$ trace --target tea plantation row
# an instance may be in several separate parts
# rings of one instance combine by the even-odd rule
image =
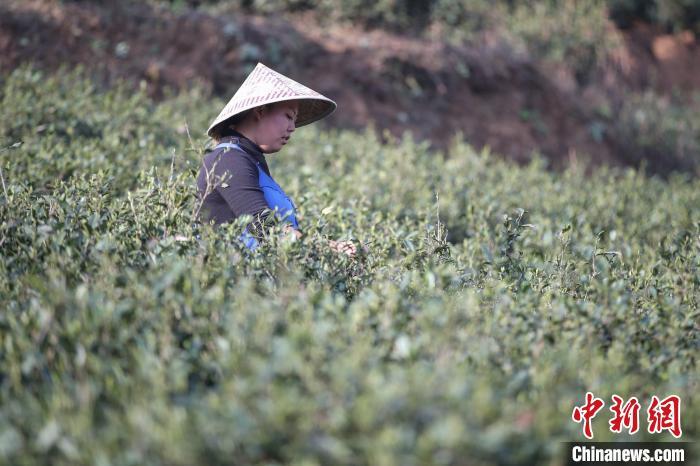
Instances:
[[[155,103],[124,86],[101,92],[78,72],[49,76],[24,67],[2,78],[0,125],[2,182],[0,218],[0,464],[132,465],[327,464],[417,465],[562,464],[562,441],[583,440],[581,426],[571,421],[571,412],[589,390],[609,403],[613,393],[646,401],[652,396],[681,396],[683,440],[698,440],[700,417],[698,381],[700,270],[700,181],[679,176],[664,181],[633,171],[602,169],[587,177],[576,165],[563,173],[548,172],[542,159],[520,169],[456,140],[448,154],[436,153],[408,138],[382,143],[372,130],[359,133],[299,129],[283,152],[269,157],[272,173],[296,200],[305,237],[294,243],[276,230],[258,251],[249,252],[236,241],[240,224],[217,231],[196,222],[195,174],[207,139],[201,134],[224,102],[206,99],[196,90]],[[329,250],[328,239],[353,239],[367,248],[354,260]],[[630,437],[608,431],[608,404],[593,423],[595,440],[622,440]],[[632,440],[671,440],[670,434],[647,434],[644,426]]]

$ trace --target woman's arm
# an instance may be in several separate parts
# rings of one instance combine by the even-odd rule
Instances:
[[[255,237],[261,237],[265,229],[265,224],[270,213],[262,189],[259,185],[257,167],[254,162],[242,154],[231,151],[223,151],[210,159],[211,165],[206,168],[210,171],[209,179],[213,180],[215,192],[222,197],[235,219],[243,215],[250,215],[254,218],[247,228]]]
[[[285,224],[284,229],[285,233],[293,233],[295,237],[295,239],[299,239],[302,237],[302,233],[300,230],[296,229],[289,224]]]
[[[214,179],[218,180],[215,189],[225,200],[231,210],[236,217],[247,214],[252,216],[253,220],[248,226],[249,233],[258,239],[262,238],[267,227],[266,223],[269,218],[270,212],[262,190],[259,185],[258,174],[258,169],[253,161],[242,155],[235,153],[223,153],[218,157],[218,161],[214,166]],[[356,253],[356,247],[351,241],[338,241],[330,240],[330,248],[339,253],[345,253],[352,258]],[[294,234],[296,240],[302,237],[302,232],[286,224],[283,231]]]

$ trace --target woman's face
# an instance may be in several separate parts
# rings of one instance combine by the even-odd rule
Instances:
[[[295,124],[298,113],[298,102],[294,101],[285,101],[272,104],[272,105],[255,110],[257,123],[255,130],[255,141],[265,153],[273,153],[279,151],[288,141],[292,133],[295,129]]]

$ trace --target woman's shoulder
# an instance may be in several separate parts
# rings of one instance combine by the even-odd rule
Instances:
[[[221,146],[214,147],[210,152],[205,153],[203,160],[205,165],[209,167],[215,164],[232,165],[250,165],[255,166],[256,162],[253,157],[249,154],[241,147],[232,143],[231,145]]]

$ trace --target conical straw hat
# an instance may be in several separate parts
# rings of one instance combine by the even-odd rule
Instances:
[[[337,106],[334,101],[299,83],[267,67],[259,62],[221,112],[212,123],[206,133],[211,136],[214,129],[227,120],[243,112],[259,106],[280,101],[299,100],[299,110],[296,122],[296,128],[306,125],[322,118],[333,112]]]

